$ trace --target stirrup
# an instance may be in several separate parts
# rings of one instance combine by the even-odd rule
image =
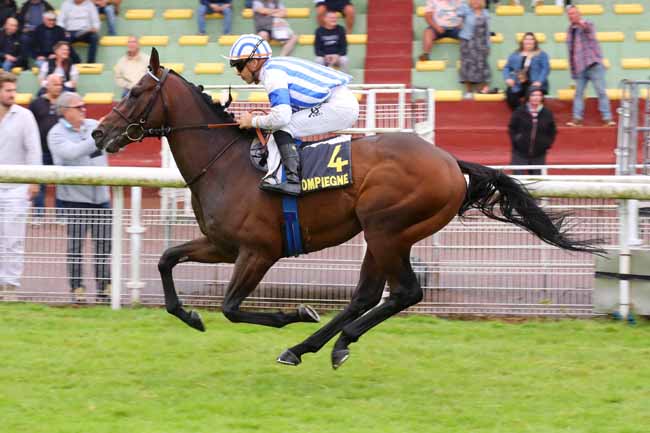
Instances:
[[[291,183],[285,182],[277,184],[267,182],[263,179],[259,186],[262,190],[295,196],[299,196],[301,193],[301,187],[300,183]]]

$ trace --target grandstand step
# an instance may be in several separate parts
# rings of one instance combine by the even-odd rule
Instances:
[[[399,54],[386,55],[388,54],[368,56],[366,58],[366,70],[371,69],[389,68],[392,69],[410,69],[412,65],[412,60],[409,52],[409,55]]]
[[[407,87],[410,85],[411,75],[410,69],[398,68],[400,69],[382,68],[378,68],[371,70],[365,69],[365,83],[379,83],[383,84],[394,83],[404,83]]]

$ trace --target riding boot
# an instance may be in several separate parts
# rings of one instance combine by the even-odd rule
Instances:
[[[284,131],[276,131],[273,135],[277,144],[285,174],[286,180],[278,184],[274,183],[270,183],[268,177],[263,179],[260,184],[260,188],[266,191],[278,192],[284,194],[298,196],[301,192],[300,161],[300,156],[292,136],[288,133]]]

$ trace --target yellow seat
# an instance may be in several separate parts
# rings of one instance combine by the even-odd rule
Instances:
[[[642,4],[637,3],[635,4],[614,4],[614,10],[615,14],[643,14],[644,8]]]
[[[498,70],[502,70],[504,69],[506,64],[507,64],[507,60],[505,59],[498,59],[497,62],[497,68]]]
[[[416,62],[416,71],[444,71],[446,68],[447,60],[429,60],[427,61],[420,61]]]
[[[178,41],[179,45],[184,46],[204,46],[208,44],[209,36],[207,35],[185,35],[180,37]]]
[[[557,59],[550,59],[550,64],[551,70],[568,70],[569,66],[568,60],[566,59],[561,59],[555,58]]]
[[[496,15],[501,16],[524,16],[524,7],[521,5],[499,5],[496,9]]]
[[[104,69],[104,64],[100,63],[80,63],[76,65],[76,69],[77,68],[80,74],[101,74]]]
[[[535,37],[539,43],[542,43],[546,42],[546,34],[544,33],[538,32],[534,32]],[[520,32],[516,33],[516,42],[521,42],[525,33],[526,32]]]
[[[503,43],[504,39],[504,35],[501,33],[497,32],[493,37],[492,35],[490,39],[492,43]]]
[[[462,101],[463,97],[461,90],[436,90],[434,93],[434,100],[442,102],[453,102]]]
[[[194,74],[222,74],[224,71],[224,63],[197,63],[194,68]]]
[[[20,67],[13,67],[10,72],[15,75],[20,75],[20,73],[24,70]]]
[[[168,46],[169,37],[167,36],[141,36],[138,43],[142,46]]]
[[[311,34],[301,34],[298,39],[298,43],[301,45],[313,45],[315,40],[315,35]]]
[[[212,13],[210,14],[206,14],[205,17],[207,19],[223,19],[223,15],[220,13]]]
[[[558,89],[557,93],[557,97],[559,100],[566,101],[571,101],[574,99],[575,93],[575,89]]]
[[[611,32],[596,32],[596,39],[601,42],[622,42],[625,40],[625,36],[623,32],[617,31]],[[566,32],[557,32],[554,36],[555,42],[561,43],[566,42]]]
[[[88,92],[83,97],[83,101],[87,104],[111,104],[113,101],[113,93],[107,92]]]
[[[104,46],[127,46],[128,42],[128,36],[104,36],[100,38],[99,45]]]
[[[86,42],[80,41],[75,41],[77,42],[73,42],[72,45],[74,47],[87,47],[90,45]]]
[[[607,69],[609,69],[611,65],[609,59],[605,58],[603,60],[603,66]]]
[[[161,63],[161,66],[165,67],[165,68],[173,70],[178,73],[183,73],[185,67],[184,63],[183,63],[163,62],[165,63]]]
[[[360,44],[362,45],[367,43],[367,34],[348,34],[346,37],[348,44]]]
[[[650,58],[621,58],[621,67],[624,69],[650,69]]]
[[[416,10],[416,12],[417,16],[422,17],[424,17],[425,13],[426,6],[418,6]]]
[[[310,15],[310,8],[297,8],[286,8],[287,14],[287,18],[308,18]],[[241,13],[242,18],[249,19],[253,17],[253,11],[249,8],[244,8]]]
[[[582,15],[601,15],[604,13],[604,9],[602,5],[598,4],[577,4],[576,6]]]
[[[15,99],[15,103],[19,104],[20,105],[27,105],[31,103],[33,96],[31,93],[16,93]]]
[[[438,39],[434,42],[437,44],[459,44],[459,40],[451,38],[446,37],[444,38]]]
[[[150,20],[154,17],[155,13],[154,9],[128,9],[124,15],[125,19],[132,20]]]
[[[474,101],[481,102],[500,102],[505,100],[505,93],[488,94],[474,93],[473,96]]]
[[[250,93],[247,100],[250,102],[268,102],[268,96],[266,92],[250,92]]]
[[[635,37],[636,41],[643,41],[645,42],[650,41],[650,31],[639,31],[635,32]]]
[[[535,9],[535,14],[539,16],[560,16],[564,14],[564,9],[562,6],[548,5],[538,5]]]
[[[239,37],[239,35],[223,35],[219,37],[218,42],[220,45],[231,46]]]
[[[193,15],[193,9],[166,9],[163,13],[163,17],[167,20],[178,19],[191,19]]]

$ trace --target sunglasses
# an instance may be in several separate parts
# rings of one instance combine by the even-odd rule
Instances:
[[[83,105],[71,106],[65,106],[65,108],[76,109],[81,111],[85,111],[86,110],[86,106],[84,103]]]

